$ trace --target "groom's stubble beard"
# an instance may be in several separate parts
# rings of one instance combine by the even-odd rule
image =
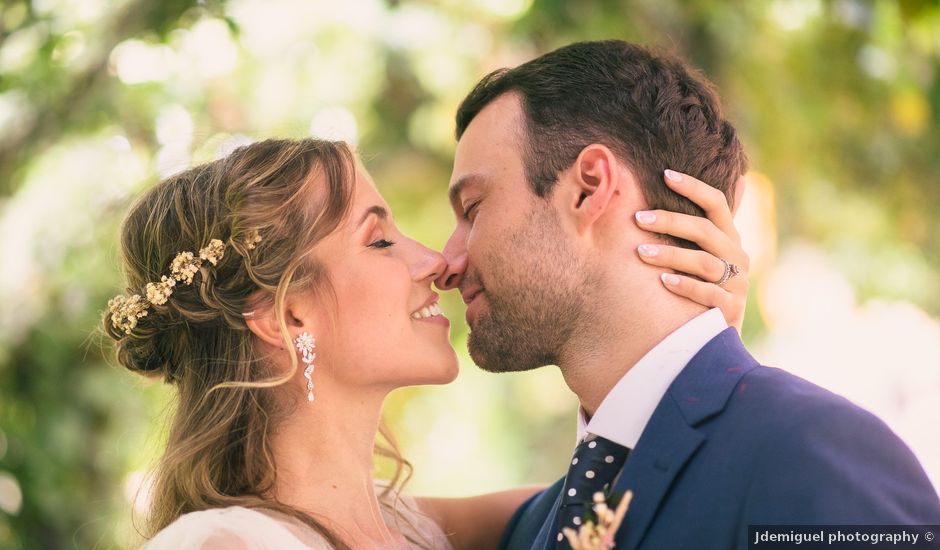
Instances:
[[[520,229],[507,237],[505,245],[485,255],[485,264],[489,271],[481,274],[487,309],[478,315],[468,339],[470,356],[481,369],[490,372],[519,372],[557,363],[560,354],[585,316],[584,294],[589,286],[584,264],[579,260],[553,212],[545,207],[537,207],[535,213]]]

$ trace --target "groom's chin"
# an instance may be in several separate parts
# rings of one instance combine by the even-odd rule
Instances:
[[[473,362],[483,371],[494,373],[501,373],[520,372],[532,370],[542,366],[536,362],[523,360],[518,353],[518,348],[513,350],[511,346],[501,346],[483,339],[477,331],[472,331],[468,338],[468,351]]]

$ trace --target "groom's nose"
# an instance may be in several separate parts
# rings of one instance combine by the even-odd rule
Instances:
[[[451,290],[459,287],[468,264],[468,257],[463,232],[458,229],[451,236],[448,240],[442,252],[443,256],[447,263],[447,268],[435,281],[436,286],[442,290]]]

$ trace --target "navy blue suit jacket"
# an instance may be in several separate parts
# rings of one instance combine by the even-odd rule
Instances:
[[[711,340],[678,375],[656,408],[615,486],[614,492],[633,490],[634,498],[617,537],[617,550],[654,549],[747,548],[747,525],[872,524],[940,524],[940,500],[922,468],[907,446],[879,419],[845,399],[782,370],[760,366],[744,348],[735,330],[731,327]],[[511,550],[553,548],[557,537],[555,514],[564,479],[529,499],[513,516],[500,546]]]

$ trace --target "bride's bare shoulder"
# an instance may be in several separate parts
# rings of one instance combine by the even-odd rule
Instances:
[[[312,533],[319,540],[310,540],[306,535],[301,542],[296,531],[284,523],[265,513],[247,508],[235,506],[231,507],[210,509],[186,514],[158,533],[140,550],[166,550],[175,549],[210,550],[260,550],[273,549],[297,550],[304,549],[327,550],[332,547],[323,539]]]

